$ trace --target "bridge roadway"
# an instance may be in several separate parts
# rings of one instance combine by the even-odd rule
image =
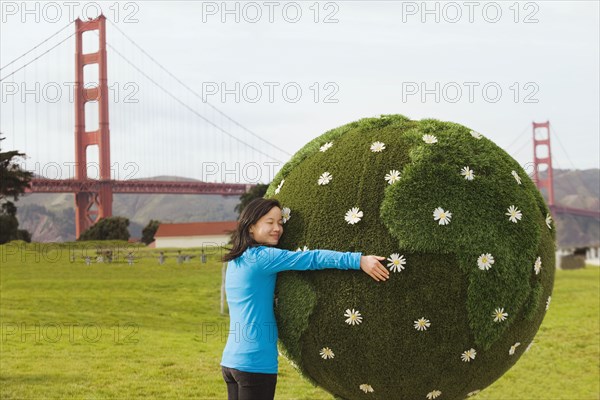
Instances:
[[[65,180],[45,179],[32,179],[30,188],[25,191],[29,193],[63,193],[92,192],[97,193],[101,187],[107,184],[111,184],[113,193],[148,194],[205,194],[229,196],[239,196],[245,193],[254,185],[246,184],[224,183],[212,183],[196,181],[165,181],[143,180],[115,180],[103,181],[90,179],[86,180],[81,180],[69,179]]]

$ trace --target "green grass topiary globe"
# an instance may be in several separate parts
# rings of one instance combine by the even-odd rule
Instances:
[[[502,149],[478,133],[458,124],[428,119],[414,122],[401,115],[386,115],[379,118],[367,118],[331,130],[307,144],[280,170],[265,195],[280,200],[286,215],[281,247],[289,249],[331,249],[386,256],[391,279],[378,283],[363,272],[333,270],[280,273],[278,278],[276,315],[283,352],[306,378],[341,399],[461,399],[472,396],[502,376],[530,346],[550,303],[554,277],[554,230],[549,211],[536,187],[516,161]]]

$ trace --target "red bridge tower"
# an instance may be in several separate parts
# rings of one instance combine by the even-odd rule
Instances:
[[[79,19],[75,20],[76,34],[74,103],[75,107],[75,179],[79,181],[89,181],[87,163],[87,147],[91,145],[97,145],[99,153],[99,179],[94,186],[93,190],[75,192],[76,218],[76,238],[98,220],[112,215],[112,204],[113,196],[110,172],[110,145],[108,104],[107,67],[106,36],[106,19],[102,14],[94,20],[84,21]],[[98,130],[86,132],[85,104],[91,101],[96,101],[98,106]],[[83,32],[98,30],[99,41],[98,52],[83,54]],[[85,78],[89,81],[91,77],[84,76],[84,66],[97,63],[99,72],[98,86],[85,88]]]
[[[552,160],[550,142],[550,124],[548,120],[547,122],[539,123],[533,122],[533,139],[534,149],[533,153],[534,159],[534,181],[540,191],[544,187],[547,192],[547,203],[550,207],[554,206],[553,175]],[[547,166],[545,179],[540,178],[539,174],[541,166]]]

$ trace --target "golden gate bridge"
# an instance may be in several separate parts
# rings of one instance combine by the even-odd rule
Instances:
[[[221,137],[228,137],[229,143],[220,145],[224,149],[235,143],[239,154],[241,145],[252,152],[247,159],[252,159],[259,155],[263,158],[282,163],[270,154],[274,151],[289,157],[286,151],[263,139],[233,119],[209,104],[213,115],[248,133],[243,139],[197,112],[194,108],[157,82],[122,53],[108,43],[106,39],[106,18],[102,14],[97,18],[84,21],[78,19],[74,21],[75,32],[32,60],[0,78],[1,83],[75,36],[75,55],[73,88],[75,148],[74,177],[67,179],[34,178],[27,191],[31,193],[75,193],[76,238],[101,218],[112,216],[113,194],[203,194],[227,196],[239,196],[253,187],[252,183],[240,183],[129,179],[125,180],[113,179],[111,175],[111,151],[109,115],[109,94],[107,48],[113,51],[135,69],[137,74],[144,76],[168,96],[199,118]],[[563,214],[600,219],[600,211],[580,209],[555,203],[550,131],[550,122],[532,122],[533,142],[533,179],[540,191],[545,192],[547,203],[553,215]],[[98,179],[90,178],[88,151],[90,146],[98,146]],[[159,63],[116,26],[112,24],[115,28],[173,79],[197,96],[195,92]],[[83,47],[85,33],[94,32],[98,39],[98,51],[84,53]],[[87,130],[88,105],[96,105],[97,129]],[[85,83],[90,76],[84,76],[84,70],[90,66],[97,66],[97,84],[91,85]],[[71,25],[69,24],[17,59],[2,67],[0,72]],[[261,144],[249,143],[249,137]],[[266,143],[270,150],[263,148]]]

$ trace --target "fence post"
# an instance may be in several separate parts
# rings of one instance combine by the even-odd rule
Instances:
[[[225,261],[222,266],[222,271],[221,290],[220,307],[220,311],[221,315],[225,315],[225,280],[226,274],[227,264]]]

